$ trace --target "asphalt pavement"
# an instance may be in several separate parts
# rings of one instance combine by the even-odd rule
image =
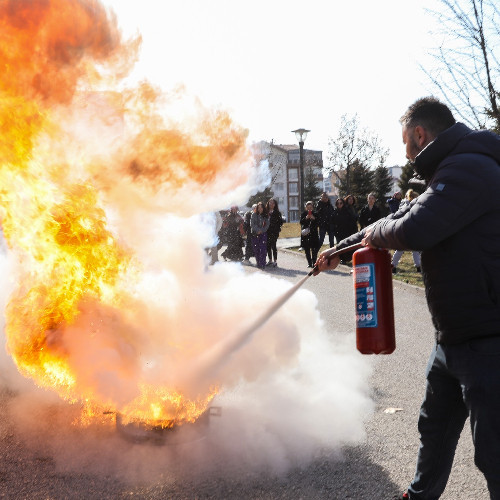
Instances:
[[[282,475],[249,473],[230,478],[217,474],[207,474],[197,470],[195,461],[190,474],[181,473],[174,466],[169,470],[151,471],[153,479],[134,481],[134,475],[147,462],[151,468],[151,457],[158,457],[157,463],[162,464],[161,456],[174,453],[169,447],[136,445],[135,460],[129,470],[117,472],[112,466],[119,454],[127,452],[131,445],[114,440],[109,448],[100,448],[99,457],[86,456],[85,460],[75,460],[75,456],[84,453],[91,431],[79,431],[76,447],[68,449],[67,440],[48,430],[49,424],[56,422],[58,415],[40,415],[38,428],[23,433],[18,411],[13,411],[15,392],[4,390],[0,395],[0,497],[18,499],[108,498],[187,499],[349,499],[388,500],[404,490],[413,476],[418,445],[417,419],[424,388],[424,372],[433,344],[433,331],[422,288],[394,281],[394,293],[397,349],[392,355],[369,356],[374,369],[368,390],[376,408],[365,423],[366,439],[358,445],[345,447],[341,454],[333,453],[288,471]],[[354,343],[353,300],[352,278],[346,265],[306,280],[304,287],[316,294],[319,310],[329,335],[346,338]],[[484,479],[474,466],[470,431],[467,425],[459,444],[450,481],[441,500],[485,500],[489,498]],[[280,242],[278,267],[260,271],[253,266],[244,266],[247,273],[264,272],[294,283],[308,273],[304,254],[288,251],[286,246],[298,246],[298,238]],[[49,431],[54,436],[50,448],[40,436]],[[26,404],[26,412],[31,410],[28,402],[16,401],[16,409]],[[63,461],[53,458],[56,452],[66,457]],[[243,458],[245,450],[239,450]],[[178,459],[186,458],[187,452]]]

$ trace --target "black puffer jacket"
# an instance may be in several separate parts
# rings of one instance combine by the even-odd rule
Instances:
[[[477,337],[500,335],[500,136],[487,131],[473,131],[464,125],[457,123],[442,133],[418,155],[415,161],[415,171],[427,181],[427,189],[408,206],[374,224],[372,240],[375,245],[391,249],[418,250],[422,252],[422,268],[428,304],[436,330],[437,341],[443,344],[455,344]],[[339,247],[360,241],[363,231],[343,241]]]
[[[318,227],[324,229],[329,230],[334,223],[334,208],[330,201],[324,202],[320,200],[317,204],[316,209],[318,216]]]
[[[270,224],[267,233],[269,237],[273,237],[277,239],[281,230],[282,224],[283,226],[283,221],[281,213],[279,210],[273,210],[273,212],[269,214]]]

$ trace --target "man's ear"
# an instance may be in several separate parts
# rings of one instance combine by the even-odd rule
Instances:
[[[429,140],[429,135],[427,131],[422,126],[418,125],[417,125],[414,130],[414,138],[419,148],[423,149],[430,141]]]

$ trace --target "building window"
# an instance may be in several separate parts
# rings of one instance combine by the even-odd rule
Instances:
[[[296,210],[290,210],[289,212],[289,216],[290,222],[298,222],[299,220],[299,212]]]
[[[298,196],[290,196],[289,199],[289,207],[292,208],[298,208],[298,205],[299,201]]]
[[[278,197],[277,200],[279,207],[280,207],[284,206],[285,200],[285,198],[283,197]]]
[[[289,183],[289,194],[298,194],[298,183],[296,182],[293,182]]]
[[[284,189],[284,183],[280,182],[278,182],[274,184],[274,187],[276,191],[283,191]]]
[[[290,181],[294,181],[298,180],[298,169],[292,168],[290,168],[289,171],[289,179]]]

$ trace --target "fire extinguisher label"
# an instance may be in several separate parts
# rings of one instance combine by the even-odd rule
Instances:
[[[354,282],[356,294],[356,322],[357,328],[378,327],[377,314],[376,294],[375,271],[375,267],[373,263],[356,265],[354,269]]]

